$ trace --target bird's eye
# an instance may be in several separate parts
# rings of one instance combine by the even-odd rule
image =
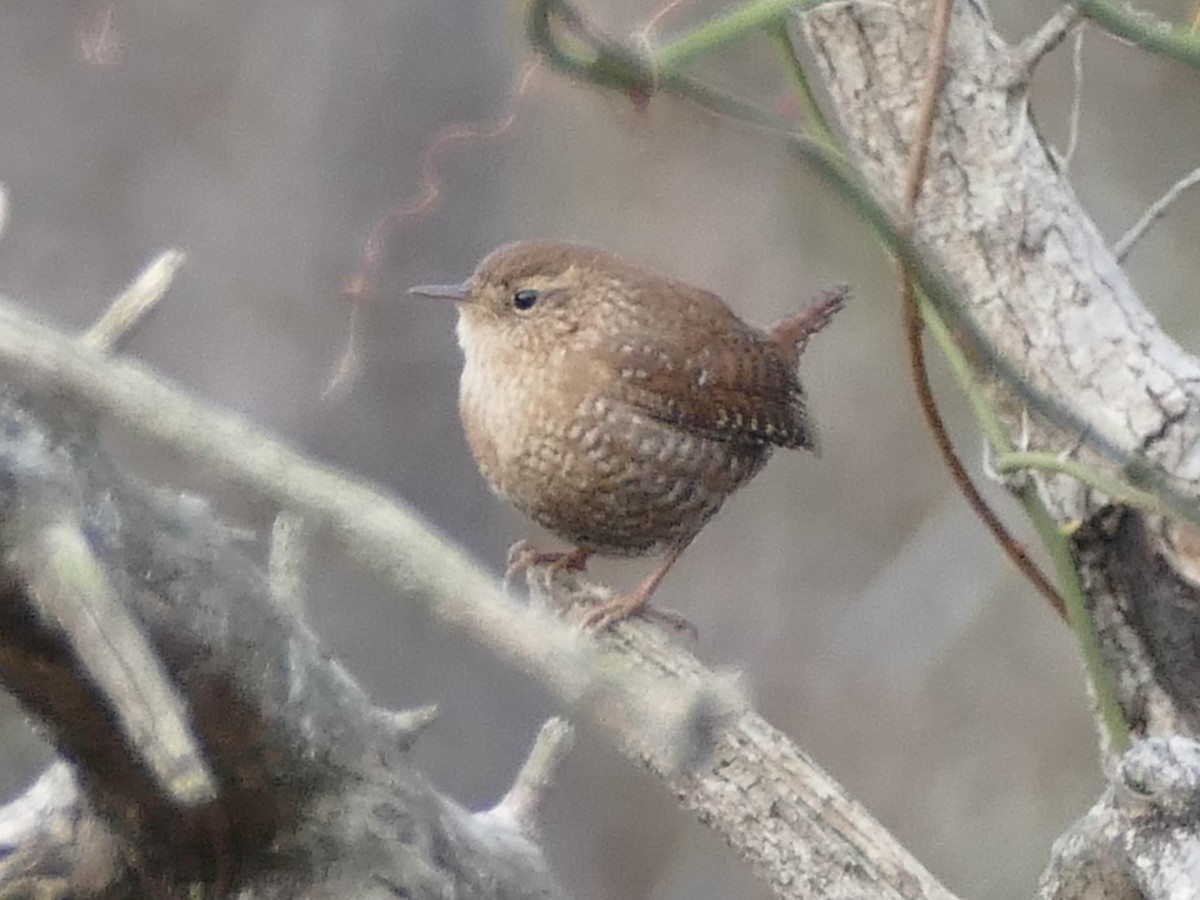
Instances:
[[[516,309],[524,311],[529,309],[534,306],[539,298],[539,291],[532,289],[519,289],[513,295],[513,303]]]

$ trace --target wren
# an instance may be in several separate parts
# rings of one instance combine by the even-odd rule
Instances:
[[[602,250],[572,243],[539,240],[509,243],[489,254],[463,284],[414,287],[409,293],[458,301],[457,337],[465,357],[458,404],[468,443],[484,478],[495,492],[576,548],[570,553],[532,553],[523,560],[582,569],[589,555],[665,554],[663,562],[634,589],[588,611],[584,624],[598,630],[642,611],[669,569],[727,498],[762,469],[775,447],[817,450],[817,435],[796,370],[802,347],[845,303],[847,287],[828,289],[805,310],[765,331],[745,323],[716,295],[625,262]]]

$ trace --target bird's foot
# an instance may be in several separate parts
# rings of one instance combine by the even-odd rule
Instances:
[[[676,632],[687,633],[693,642],[698,642],[698,630],[692,622],[682,615],[673,611],[650,606],[645,595],[638,590],[614,597],[589,610],[582,618],[583,628],[596,633],[602,632],[618,622],[635,617],[666,626]]]
[[[698,640],[698,630],[691,622],[678,613],[649,607],[648,602],[669,570],[690,542],[690,539],[672,547],[660,565],[631,592],[614,597],[589,610],[582,619],[584,628],[596,632],[600,632],[625,619],[635,616],[665,624],[678,631],[688,632],[694,641]]]
[[[545,567],[545,576],[547,584],[551,583],[555,575],[563,571],[585,571],[589,553],[581,548],[576,548],[570,551],[542,551],[535,548],[525,539],[513,544],[508,551],[503,586],[506,591],[510,589],[514,581],[533,567]]]

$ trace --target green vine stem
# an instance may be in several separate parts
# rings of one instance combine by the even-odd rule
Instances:
[[[768,32],[779,47],[792,87],[801,98],[804,124],[808,132],[823,140],[832,147],[836,147],[836,139],[827,122],[797,55],[786,21],[778,20],[769,27]]]
[[[1155,53],[1172,58],[1195,69],[1200,69],[1200,40],[1188,30],[1169,26],[1125,4],[1118,5],[1104,0],[1072,0],[1082,14],[1110,33],[1127,42]]]
[[[1118,758],[1130,747],[1129,727],[1118,699],[1114,682],[1101,654],[1099,643],[1075,565],[1068,538],[1039,501],[1036,505],[1025,507],[1035,529],[1049,553],[1053,567],[1058,577],[1058,587],[1067,609],[1068,620],[1078,642],[1084,665],[1108,740],[1110,753]]]
[[[787,123],[779,117],[720,89],[688,77],[675,70],[664,69],[653,60],[604,36],[588,31],[570,45],[557,41],[556,30],[582,30],[580,15],[564,0],[530,0],[526,10],[526,35],[531,44],[555,70],[569,77],[636,97],[647,97],[657,91],[670,93],[726,118],[775,133],[787,130]]]
[[[776,26],[784,21],[789,13],[809,9],[830,0],[755,0],[737,8],[732,12],[696,27],[657,49],[654,55],[656,66],[660,71],[679,71],[701,56],[728,45],[756,32]]]
[[[1084,665],[1112,752],[1119,755],[1129,746],[1129,729],[1119,702],[1114,682],[1102,658],[1098,640],[1071,552],[1067,536],[1051,516],[1031,480],[1013,487],[1014,493],[1050,556],[1057,578],[1057,587],[1066,607],[1069,624],[1078,641]],[[1012,452],[1007,433],[976,379],[971,365],[938,312],[925,296],[917,292],[918,309],[930,335],[944,356],[959,387],[967,398],[986,437],[1001,459],[1010,460],[1031,455]],[[1040,455],[1057,459],[1052,453]]]
[[[1009,452],[997,456],[994,466],[998,473],[1005,474],[1034,470],[1066,475],[1094,488],[1107,496],[1112,502],[1136,507],[1150,512],[1169,514],[1174,512],[1162,499],[1125,481],[1097,471],[1076,460],[1045,452]]]
[[[526,35],[531,44],[553,68],[567,75],[605,87],[627,92],[644,89],[655,82],[655,74],[639,54],[617,43],[590,32],[578,34],[583,28],[583,19],[574,8],[561,0],[531,0],[527,7],[525,18]],[[577,32],[575,44],[560,43],[556,38],[555,21],[565,30]]]

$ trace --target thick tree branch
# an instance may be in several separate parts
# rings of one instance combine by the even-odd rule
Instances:
[[[168,836],[157,858],[160,869],[178,856],[186,878],[242,883],[248,877],[233,864],[261,840],[274,847],[281,832],[309,841],[313,820],[337,827],[374,808],[328,779],[322,760],[341,772],[361,772],[366,759],[399,766],[387,746],[403,746],[428,717],[393,715],[371,707],[341,671],[322,659],[286,588],[295,529],[283,522],[277,529],[273,581],[243,560],[235,542],[194,503],[127,483],[94,451],[90,427],[72,426],[75,408],[93,408],[202,459],[220,462],[226,475],[335,530],[355,555],[376,565],[456,623],[473,611],[458,604],[479,603],[465,630],[505,658],[538,638],[558,653],[533,672],[579,712],[593,715],[628,754],[666,781],[689,809],[714,824],[782,897],[952,898],[877,822],[779,732],[748,709],[734,680],[715,676],[653,626],[627,625],[600,641],[579,635],[543,607],[521,608],[496,592],[457,552],[387,500],[312,463],[163,384],[144,370],[29,322],[13,309],[0,309],[0,369],[34,394],[36,406],[68,409],[60,434],[14,409],[7,434],[9,453],[0,470],[18,472],[45,456],[38,478],[23,476],[6,509],[23,509],[25,496],[60,496],[120,596],[136,597],[135,618],[148,632],[149,657],[159,658],[195,719],[196,735],[220,786],[218,799],[189,811],[168,800],[143,764],[144,752],[98,711],[111,704],[111,692],[81,677],[63,643],[38,621],[24,627],[26,602],[4,608],[17,617],[0,652],[0,675],[26,704],[54,724],[59,745],[90,774],[93,759],[105,777],[84,779],[96,801],[100,826],[133,795],[138,833]],[[506,825],[518,859],[539,859],[529,842],[532,802],[543,790],[540,776],[522,780],[509,798],[474,822]],[[415,789],[385,807],[413,804],[439,827],[454,805]],[[28,572],[9,554],[12,597],[25,598]],[[97,826],[103,847],[128,847],[130,835]],[[125,859],[108,854],[114,878],[131,877]],[[364,870],[357,849],[344,863],[359,878]],[[485,629],[503,611],[499,637]],[[295,758],[266,772],[262,761]],[[271,773],[288,772],[284,785],[273,785]],[[21,543],[0,528],[4,547]],[[394,775],[364,777],[372,786]],[[51,679],[45,659],[58,659]],[[417,571],[399,570],[398,556]],[[20,531],[20,515],[5,520]],[[279,715],[255,716],[263,707]]]
[[[993,33],[980,5],[962,0],[954,5],[947,70],[926,181],[917,208],[916,235],[963,290],[960,299],[992,345],[1037,388],[1072,408],[1109,443],[1154,465],[1193,495],[1200,472],[1200,365],[1158,328],[1077,200],[1028,116],[1020,58]],[[801,20],[828,85],[833,109],[863,175],[884,200],[899,204],[909,150],[910,122],[917,109],[928,35],[926,3],[912,2],[884,10],[870,5],[820,7]],[[1104,505],[1104,498],[1072,478],[1055,474],[1042,481],[1043,492],[1059,523],[1091,519]],[[1074,452],[1085,435],[1067,434],[1036,422],[1032,438],[1036,450]],[[1022,408],[999,389],[995,398],[1016,433]],[[1126,712],[1144,706],[1137,697],[1125,696]]]
[[[684,807],[718,832],[739,856],[748,862],[779,899],[841,900],[955,900],[953,896],[891,834],[800,748],[752,709],[742,709],[719,734],[714,756],[681,776],[671,771],[667,759],[646,754],[635,761],[666,783]],[[643,671],[669,683],[685,683],[710,676],[699,661],[657,627],[633,621],[597,637]],[[585,611],[602,588],[579,582],[571,572],[560,569],[547,584],[543,569],[527,573],[531,594],[541,604],[571,606],[576,614]]]
[[[240,541],[193,501],[129,480],[98,451],[91,417],[57,392],[0,393],[0,681],[45,724],[58,750],[74,764],[79,784],[54,769],[24,800],[0,813],[0,896],[182,896],[204,883],[213,896],[276,897],[356,896],[562,898],[526,828],[500,818],[474,816],[433,790],[404,758],[409,739],[393,716],[377,709],[295,616],[276,601],[263,569],[247,557]]]
[[[1158,328],[1085,212],[1028,114],[1028,60],[997,38],[979,2],[957,0],[951,25],[947,71],[926,181],[917,209],[916,238],[961,288],[960,301],[996,353],[1013,362],[1035,388],[1066,406],[1095,429],[1095,435],[1070,434],[1035,420],[1031,440],[1036,451],[1074,454],[1093,435],[1166,474],[1181,492],[1195,497],[1200,470],[1200,365]],[[1076,536],[1077,563],[1105,657],[1117,680],[1121,705],[1138,735],[1196,735],[1194,653],[1179,652],[1195,629],[1177,629],[1197,607],[1197,583],[1187,575],[1198,555],[1190,525],[1104,505],[1107,499],[1081,482],[1057,473],[1040,479],[1040,489],[1058,523],[1087,522]],[[884,8],[869,4],[830,5],[801,18],[828,89],[833,112],[862,174],[883,202],[899,205],[928,41],[928,3],[910,2]],[[1191,878],[1185,856],[1173,855],[1170,824],[1152,817],[1141,823],[1139,852],[1159,854],[1135,863],[1167,874],[1138,886],[1154,897],[1169,895],[1170,873]],[[1020,429],[1022,406],[996,382],[992,394],[1014,434]],[[1119,866],[1122,889],[1133,892],[1134,855],[1125,854]],[[1043,896],[1093,896],[1052,888],[1048,878]],[[1103,467],[1103,460],[1088,454],[1085,463]],[[1075,847],[1075,859],[1089,855]]]
[[[1200,895],[1200,796],[1200,743],[1176,736],[1168,739],[1148,739],[1130,750],[1115,769],[1108,788],[1096,804],[1055,843],[1051,863],[1040,881],[1040,896],[1049,900],[1095,900],[1099,898],[1188,898]]]
[[[895,846],[866,815],[837,813],[835,845],[819,824],[835,790],[813,774],[802,756],[705,673],[687,669],[686,655],[633,625],[593,648],[541,613],[522,611],[497,593],[489,579],[406,511],[162,385],[134,364],[104,357],[0,307],[0,369],[42,398],[58,394],[219,468],[226,476],[334,531],[351,552],[442,618],[549,685],[569,707],[600,722],[627,752],[670,781],[685,803],[716,824],[782,896],[945,896],[939,885],[900,852],[893,864],[863,846]],[[913,237],[962,290],[960,301],[998,355],[1013,363],[1035,388],[1090,422],[1098,441],[1157,468],[1192,496],[1200,471],[1200,366],[1156,328],[1027,117],[1026,63],[994,35],[979,4],[955,0],[947,50],[946,75]],[[465,835],[461,859],[475,851],[462,812],[388,769],[388,795],[371,780],[351,797],[335,779],[327,791],[312,791],[327,760],[350,767],[387,746],[391,718],[367,706],[335,668],[315,681],[317,700],[334,699],[359,725],[321,719],[322,734],[289,718],[290,694],[269,693],[279,733],[249,716],[247,699],[185,651],[204,691],[182,678],[184,703],[200,707],[218,697],[225,724],[197,727],[196,741],[207,750],[250,739],[256,751],[210,759],[223,795],[249,802],[225,806],[163,804],[160,778],[127,751],[133,729],[114,726],[103,688],[78,683],[68,642],[31,608],[0,630],[20,646],[0,660],[24,701],[61,723],[60,741],[74,750],[88,731],[98,731],[105,776],[86,785],[102,811],[130,791],[139,817],[167,835],[171,858],[116,859],[115,878],[208,878],[220,884],[246,878],[224,862],[261,835],[302,832],[312,813],[336,831],[364,811],[381,808],[400,819],[416,810],[439,840]],[[1075,542],[1079,568],[1129,715],[1141,736],[1196,734],[1195,689],[1181,624],[1196,607],[1200,541],[1180,523],[1105,505],[1105,498],[1062,473],[1040,483],[1058,522],[1086,521]],[[829,4],[802,17],[843,133],[874,194],[897,209],[928,44],[926,3],[893,4]],[[237,559],[213,525],[171,507],[176,499],[128,486],[102,499],[90,462],[79,480],[56,484],[61,508],[76,509],[87,539],[129,527],[128,509],[170,519],[173,528],[154,541],[201,535],[204,553],[182,577],[196,580]],[[1156,896],[1195,873],[1179,869],[1171,853],[1191,846],[1172,811],[1182,807],[1170,789],[1136,822],[1123,819],[1127,848],[1110,863],[1118,888]],[[592,60],[559,59],[562,68],[616,87],[632,80],[671,87],[699,102],[742,108],[618,47]],[[1109,767],[1135,792],[1177,770],[1188,784],[1190,751],[1141,759],[1149,741]],[[263,749],[286,755],[313,740],[319,751],[297,770],[305,791],[281,784],[282,805],[264,802]],[[195,614],[149,591],[137,614],[169,673],[178,663],[165,620]],[[499,855],[553,897],[528,836],[504,832]],[[261,678],[263,661],[312,657],[313,643],[300,628],[286,649],[268,641],[263,655],[233,656],[234,668]],[[423,837],[408,857],[411,896],[448,887],[445,878],[466,878],[463,896],[479,889],[470,877],[422,866]],[[350,851],[355,867],[327,872],[339,890],[394,848],[382,840]],[[1032,434],[1036,451],[1075,452],[1083,437],[1040,422]],[[26,599],[33,563],[19,554],[5,561],[5,594]],[[112,561],[133,544],[100,541],[92,549],[107,573],[141,571]],[[1079,827],[1083,842],[1058,859],[1090,860],[1107,830]],[[1021,406],[997,384],[995,400],[1016,426]],[[48,441],[80,456],[89,441],[60,435]],[[243,634],[256,623],[217,620],[228,633]],[[1084,896],[1055,889],[1048,873],[1044,896]],[[1130,872],[1135,863],[1158,874],[1140,881]],[[120,843],[127,824],[107,813]],[[792,854],[775,868],[776,846]],[[380,875],[375,888],[389,892],[393,884]],[[710,771],[703,762],[714,747],[717,763]],[[662,726],[659,702],[671,710]]]
[[[132,361],[109,357],[30,320],[8,305],[0,303],[0,370],[10,382],[66,394],[97,415],[111,417],[137,433],[160,442],[280,505],[308,516],[314,525],[330,529],[355,559],[390,580],[396,589],[550,689],[573,714],[592,720],[631,752],[665,753],[679,760],[702,757],[711,746],[695,746],[696,739],[710,739],[724,714],[724,693],[700,681],[668,687],[631,672],[621,659],[607,654],[585,635],[500,593],[494,581],[477,564],[402,504],[345,475],[310,461],[229,413],[218,411],[160,380]]]

